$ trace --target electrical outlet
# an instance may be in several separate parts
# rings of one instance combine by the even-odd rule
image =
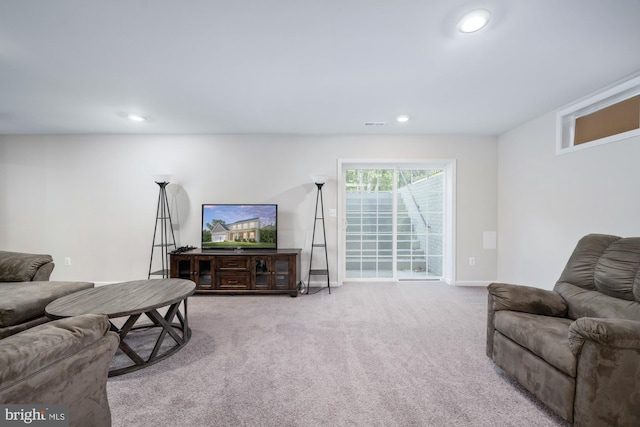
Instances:
[[[65,266],[71,266],[71,258],[69,257],[65,257],[64,262]]]
[[[469,257],[469,265],[474,266],[476,264],[476,260],[475,257]]]
[[[332,217],[336,217],[337,215],[336,209],[329,209],[329,216]]]

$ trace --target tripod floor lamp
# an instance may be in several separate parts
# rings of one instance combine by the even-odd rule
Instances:
[[[326,241],[326,233],[324,217],[324,210],[322,194],[322,188],[326,181],[326,176],[316,175],[311,177],[317,187],[316,205],[311,248],[309,266],[308,288],[310,286],[311,276],[325,276],[329,293],[331,293],[329,273],[327,248]],[[313,264],[314,254],[314,247],[324,252],[324,259],[320,258],[319,264],[325,263],[319,268],[314,268]]]
[[[171,251],[176,249],[175,239],[166,191],[166,187],[169,183],[170,175],[158,175],[155,178],[159,188],[156,219],[152,244],[148,278],[152,276],[160,276],[163,278],[169,278],[169,259],[168,255]],[[154,255],[160,256],[160,269],[153,271],[153,265]]]

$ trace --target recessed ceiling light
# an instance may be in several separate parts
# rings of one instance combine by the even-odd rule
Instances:
[[[396,117],[396,120],[401,123],[403,123],[409,121],[409,117],[406,115],[400,115]]]
[[[127,117],[129,119],[133,121],[140,122],[148,121],[147,120],[147,118],[143,116],[136,114],[128,114]]]
[[[466,14],[459,20],[458,25],[458,30],[464,33],[472,33],[478,31],[486,26],[489,21],[490,17],[490,13],[485,10],[476,10]]]
[[[120,112],[122,113],[118,113],[119,116],[126,119],[137,122],[147,122],[152,121],[150,117],[146,116],[136,113],[124,112]]]

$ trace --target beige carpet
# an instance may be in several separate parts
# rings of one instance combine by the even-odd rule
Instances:
[[[288,296],[194,296],[189,299],[189,321],[194,335],[186,347],[166,360],[138,371],[109,379],[108,390],[114,427],[211,426],[565,426],[563,422],[495,367],[485,355],[486,289],[452,287],[438,283],[401,283],[397,284],[350,284],[314,295]]]

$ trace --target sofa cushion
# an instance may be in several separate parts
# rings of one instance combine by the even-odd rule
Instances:
[[[640,279],[638,275],[640,271],[640,238],[635,237],[633,238],[623,238],[613,242],[606,248],[596,265],[594,275],[594,283],[597,290],[604,294],[614,297],[631,301],[635,300],[640,301]]]
[[[571,283],[576,286],[586,289],[595,290],[594,275],[597,262],[608,247],[613,243],[621,239],[620,237],[610,235],[598,234],[590,234],[580,239],[569,259],[558,281]]]
[[[504,311],[497,311],[494,318],[495,329],[502,334],[546,361],[557,369],[574,378],[576,374],[576,359],[569,345],[569,330],[572,320],[564,318],[544,316],[520,312]]]
[[[567,316],[573,320],[583,317],[612,318],[640,321],[640,303],[623,299],[615,298],[604,294],[598,291],[590,291],[568,283],[560,282],[553,289],[562,296],[567,303],[568,309]]]
[[[0,251],[0,282],[16,282],[31,281],[38,270],[42,265],[53,262],[52,256],[43,254],[34,254]]]
[[[23,282],[0,283],[0,327],[5,327],[15,325],[44,315],[44,310],[47,304],[56,299],[74,292],[85,289],[92,288],[95,284],[88,282],[48,281]]]
[[[62,319],[43,324],[6,338],[0,341],[0,370],[0,390],[10,387],[14,382],[36,373],[42,368],[64,359],[99,340],[108,332],[110,325],[106,315],[88,314],[80,316]]]

